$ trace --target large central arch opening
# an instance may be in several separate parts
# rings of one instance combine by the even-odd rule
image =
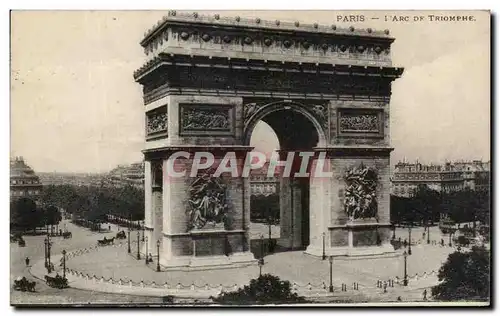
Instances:
[[[255,148],[254,150],[265,154],[269,162],[273,153],[279,152],[280,161],[285,161],[289,152],[295,152],[295,160],[291,167],[290,177],[285,176],[281,173],[284,169],[277,169],[274,178],[267,177],[268,165],[252,174],[250,179],[251,195],[250,203],[253,238],[260,238],[261,233],[267,239],[271,236],[280,249],[304,249],[309,245],[310,227],[309,217],[310,181],[309,177],[294,177],[295,173],[299,171],[301,162],[299,152],[304,151],[310,152],[321,143],[321,133],[314,119],[302,105],[281,103],[269,105],[260,109],[252,118],[246,126],[246,133],[249,145]]]

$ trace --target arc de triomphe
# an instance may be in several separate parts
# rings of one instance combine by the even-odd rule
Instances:
[[[277,244],[285,248],[304,249],[309,255],[322,256],[324,247],[326,255],[346,256],[377,255],[393,251],[390,241],[390,129],[389,125],[391,82],[402,75],[404,69],[392,67],[390,50],[393,40],[388,31],[382,31],[296,23],[192,14],[182,14],[172,11],[147,32],[141,43],[148,61],[134,73],[135,80],[143,86],[146,125],[145,158],[145,223],[149,249],[156,249],[156,242],[160,241],[160,263],[165,267],[221,266],[256,262],[250,250],[250,186],[248,178],[223,175],[216,178],[207,173],[177,178],[168,177],[165,171],[172,167],[168,158],[176,152],[210,152],[216,157],[223,157],[228,152],[235,152],[239,163],[244,164],[244,156],[252,150],[250,136],[257,122],[264,121],[274,129],[279,139],[283,160],[286,152],[304,150],[315,151],[311,166],[316,165],[319,154],[323,152],[328,162],[326,167],[333,176],[326,178],[282,178],[280,185],[280,216],[281,236]],[[212,215],[199,216],[199,208],[213,200]],[[194,160],[178,159],[175,166],[189,169]]]

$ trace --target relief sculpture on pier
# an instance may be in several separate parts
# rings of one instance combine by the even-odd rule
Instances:
[[[378,181],[377,173],[374,169],[361,165],[359,168],[357,167],[347,170],[344,176],[345,185],[344,202],[344,210],[351,221],[356,219],[375,218],[377,217],[378,206],[376,192]]]
[[[194,180],[189,189],[188,211],[189,221],[188,229],[203,229],[207,224],[211,224],[214,226],[217,224],[224,224],[226,219],[228,206],[226,202],[226,186],[220,177],[213,177],[211,172],[207,171]]]

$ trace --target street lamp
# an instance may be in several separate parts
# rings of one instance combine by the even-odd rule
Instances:
[[[331,256],[329,257],[330,273],[330,279],[329,292],[332,293],[333,293],[333,276],[333,256]]]
[[[430,226],[428,222],[427,225],[427,244],[430,244]]]
[[[130,238],[130,228],[129,226],[128,235],[128,253],[131,253]]]
[[[156,271],[159,272],[160,272],[160,240],[157,240],[157,267]]]
[[[142,240],[144,243],[145,239],[145,222],[143,219],[142,224]]]
[[[66,250],[63,250],[62,252],[63,258],[63,262],[62,260],[63,266],[63,278],[65,278],[66,272]]]
[[[137,260],[140,260],[140,230],[138,230],[137,233]]]
[[[268,251],[271,253],[273,251],[272,246],[272,228],[271,226],[272,222],[272,218],[270,215],[268,218]]]
[[[47,256],[48,250],[47,252],[48,246],[48,241],[46,237],[44,240],[44,257],[45,267],[48,267],[48,263],[47,258],[49,257]]]
[[[145,240],[145,263],[147,266],[148,262],[148,238],[146,235]]]
[[[323,246],[322,253],[322,260],[326,260],[325,244],[325,232],[323,232],[322,235],[322,248]]]
[[[260,238],[260,242],[261,248],[260,246],[261,250],[260,248],[261,252],[261,258],[264,262],[264,245],[263,241],[264,237],[261,233]]]
[[[263,276],[262,275],[262,268],[264,264],[264,260],[265,259],[261,258],[258,260],[259,272],[259,277]]]
[[[452,234],[453,234],[450,230],[449,237],[449,247],[453,246],[452,245]]]
[[[412,254],[411,247],[411,226],[408,227],[409,235],[409,244],[408,251],[408,255],[411,255]]]
[[[47,236],[47,259],[49,267],[51,264],[51,256],[50,252],[51,248],[51,243],[49,238]]]
[[[406,286],[408,285],[408,281],[407,268],[407,257],[408,255],[406,251],[403,252],[404,262],[404,274],[403,285]]]

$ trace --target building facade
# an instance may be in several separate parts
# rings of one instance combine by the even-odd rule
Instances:
[[[475,160],[467,162],[447,162],[443,165],[433,164],[428,164],[401,162],[395,165],[392,181],[391,193],[396,196],[411,197],[416,191],[419,185],[424,185],[433,190],[440,192],[452,192],[466,189],[477,190],[489,190],[490,186],[490,162],[484,162]]]
[[[36,201],[40,196],[42,192],[42,184],[39,178],[31,167],[27,165],[23,158],[24,157],[15,157],[10,160],[10,195],[11,201],[16,199],[23,198],[29,198]]]
[[[121,165],[117,167],[110,171],[106,178],[106,183],[113,186],[120,187],[130,185],[142,189],[144,188],[144,163],[142,162],[126,165]]]

